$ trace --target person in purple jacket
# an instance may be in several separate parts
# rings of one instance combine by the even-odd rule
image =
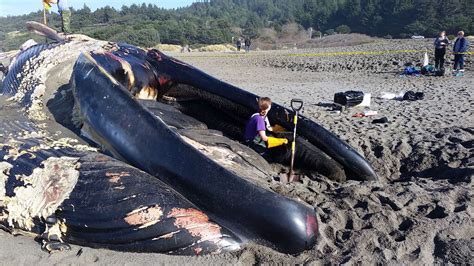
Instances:
[[[256,151],[256,152],[265,157],[265,154],[267,150],[267,144],[268,138],[265,131],[273,131],[273,129],[270,125],[267,115],[271,108],[272,103],[271,99],[267,97],[263,97],[258,100],[259,112],[252,115],[246,125],[244,133],[244,144],[250,147]]]
[[[267,160],[272,162],[279,159],[275,158],[278,154],[288,152],[285,145],[288,144],[288,139],[284,137],[267,136],[267,131],[273,132],[274,131],[282,132],[282,129],[279,125],[275,131],[271,126],[267,116],[268,113],[271,109],[272,103],[271,99],[267,97],[262,97],[258,101],[259,112],[252,115],[246,125],[244,133],[244,144],[254,150]],[[271,149],[275,152],[269,152],[268,149]]]

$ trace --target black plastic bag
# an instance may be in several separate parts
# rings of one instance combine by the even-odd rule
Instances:
[[[347,92],[342,92],[334,94],[334,102],[341,105],[345,106],[349,106],[349,107],[358,105],[358,104],[362,103],[362,102],[364,98],[364,93],[360,91],[345,91]]]
[[[419,100],[423,100],[424,98],[424,93],[422,92],[407,91],[404,95],[403,98],[403,100],[414,101]]]
[[[390,122],[387,117],[383,117],[379,119],[374,119],[372,122],[372,124],[379,124],[388,123]]]

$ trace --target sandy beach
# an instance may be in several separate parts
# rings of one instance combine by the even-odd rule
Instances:
[[[473,190],[474,162],[474,119],[473,115],[474,97],[473,55],[468,55],[466,73],[460,78],[448,74],[442,77],[402,76],[398,73],[408,61],[414,64],[422,62],[424,49],[431,48],[431,41],[407,40],[394,40],[354,46],[303,50],[253,52],[249,54],[221,53],[205,53],[171,54],[224,81],[263,96],[269,96],[276,102],[288,106],[292,98],[304,99],[304,115],[322,124],[359,151],[372,165],[380,178],[380,182],[350,182],[339,184],[322,177],[312,180],[304,178],[301,183],[283,184],[276,182],[270,185],[273,190],[311,205],[317,210],[320,227],[320,235],[317,245],[311,250],[295,256],[280,253],[252,242],[236,253],[198,257],[183,257],[154,254],[127,253],[73,246],[71,251],[49,254],[41,250],[41,246],[31,238],[21,236],[15,237],[0,229],[0,265],[33,264],[210,264],[214,265],[229,264],[282,263],[286,264],[307,263],[315,264],[330,263],[395,263],[426,264],[441,263],[474,264]],[[340,113],[333,112],[326,106],[333,101],[334,93],[356,89],[372,95],[371,109],[378,112],[377,116],[357,118],[352,116],[364,109],[350,108]],[[424,99],[416,101],[389,100],[380,98],[385,92],[398,93],[410,91],[424,92]],[[390,123],[372,124],[372,120],[386,116]],[[451,55],[447,55],[447,63],[451,68]]]

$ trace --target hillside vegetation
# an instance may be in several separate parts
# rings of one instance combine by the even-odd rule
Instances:
[[[142,46],[153,46],[158,43],[177,44],[208,44],[229,43],[234,36],[247,36],[255,38],[270,30],[280,36],[288,24],[296,24],[305,31],[312,26],[314,35],[356,32],[373,36],[388,37],[407,37],[413,34],[435,36],[439,30],[445,30],[450,34],[454,34],[459,30],[473,32],[474,9],[472,0],[297,0],[211,0],[196,2],[188,7],[170,10],[163,9],[151,4],[124,6],[119,10],[107,6],[92,12],[87,6],[73,11],[72,28],[74,32],[86,34],[96,38],[118,41],[123,41]],[[24,22],[29,20],[42,21],[42,12],[38,11],[27,15],[0,18],[0,40],[4,49],[10,49],[18,43],[9,39],[9,32],[24,30]],[[54,13],[49,16],[50,24],[59,29],[59,17]]]

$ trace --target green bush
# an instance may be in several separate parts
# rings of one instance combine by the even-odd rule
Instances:
[[[312,38],[321,38],[319,37],[323,35],[322,32],[318,31],[314,31],[312,35]]]
[[[336,28],[336,32],[343,34],[347,34],[351,32],[351,30],[349,26],[345,25],[341,25]]]
[[[334,35],[335,34],[335,30],[333,29],[329,29],[325,31],[325,34],[330,35]]]

